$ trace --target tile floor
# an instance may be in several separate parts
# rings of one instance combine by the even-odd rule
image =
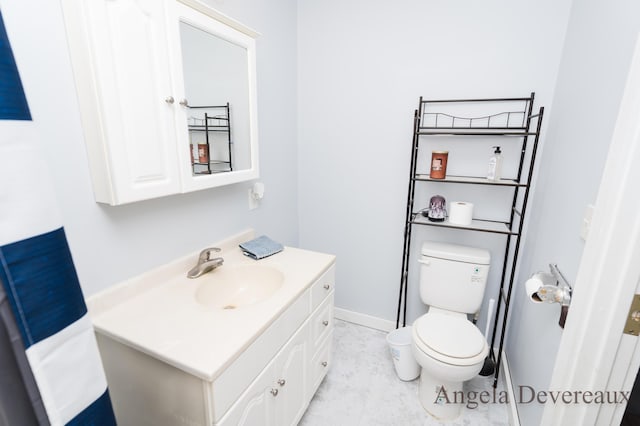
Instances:
[[[481,404],[475,409],[465,408],[462,415],[454,421],[446,423],[435,420],[427,415],[420,404],[417,397],[418,381],[404,382],[397,378],[385,339],[387,333],[342,321],[336,320],[335,324],[332,366],[299,424],[303,426],[371,426],[375,425],[394,426],[433,426],[437,425],[474,426],[505,426],[509,425],[507,404]],[[465,390],[491,390],[492,379],[479,376],[466,384]]]

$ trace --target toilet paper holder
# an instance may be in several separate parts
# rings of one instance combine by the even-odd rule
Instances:
[[[527,296],[533,303],[557,303],[561,304],[561,312],[559,322],[559,327],[564,328],[571,300],[572,288],[557,266],[557,264],[549,263],[550,273],[540,272],[536,273],[527,281],[525,285]]]

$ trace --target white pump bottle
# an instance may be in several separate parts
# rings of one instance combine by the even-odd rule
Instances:
[[[494,155],[490,158],[489,163],[489,169],[487,175],[487,179],[493,181],[497,181],[501,178],[502,160],[501,150],[499,146],[494,146],[495,150],[494,151]]]

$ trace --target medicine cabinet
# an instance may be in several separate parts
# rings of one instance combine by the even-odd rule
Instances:
[[[256,32],[196,0],[62,0],[68,43],[74,74],[95,197],[97,202],[116,205],[247,181],[258,177],[258,149],[255,47]],[[194,168],[194,142],[194,123],[202,114],[201,106],[226,106],[225,112],[208,112],[219,119],[208,122],[217,126],[226,116],[224,144],[226,166],[219,167],[213,151],[220,148],[208,145],[206,159],[217,163]]]

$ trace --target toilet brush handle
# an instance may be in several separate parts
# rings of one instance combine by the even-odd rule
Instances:
[[[485,328],[485,338],[488,342],[489,327],[490,328],[491,321],[493,317],[493,313],[495,304],[495,299],[490,299],[488,306],[487,312],[487,316]]]

